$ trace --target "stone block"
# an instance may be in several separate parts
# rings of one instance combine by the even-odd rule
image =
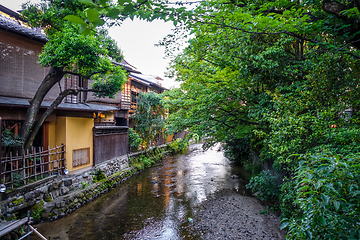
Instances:
[[[49,213],[54,209],[54,205],[56,204],[52,203],[45,203],[44,206],[44,212]]]
[[[60,193],[62,196],[67,194],[69,191],[70,190],[66,187],[64,186],[60,188]]]
[[[41,193],[46,194],[49,192],[49,187],[48,186],[44,186],[40,188]]]
[[[72,185],[73,181],[71,178],[64,178],[63,180],[64,186],[68,187]]]
[[[35,196],[34,192],[29,192],[24,195],[24,200],[27,202],[35,198]]]
[[[56,180],[52,183],[54,184],[52,185],[54,189],[59,189],[61,186],[63,182],[63,180]]]
[[[45,195],[44,193],[43,200],[46,202],[52,202],[52,197],[50,193],[46,193]]]
[[[55,189],[51,192],[53,199],[54,199],[58,198],[60,195],[59,189]]]
[[[53,213],[56,215],[60,214],[60,210],[55,208],[55,209],[52,210],[52,214]]]
[[[40,190],[35,190],[34,193],[34,197],[37,198],[40,196],[41,192]]]

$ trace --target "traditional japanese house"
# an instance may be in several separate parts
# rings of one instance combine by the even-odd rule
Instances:
[[[20,18],[18,13],[0,5],[0,100],[0,115],[3,129],[11,131],[16,134],[25,117],[29,102],[49,69],[40,66],[37,62],[37,57],[47,40],[45,35],[38,29],[29,28],[24,20]],[[66,145],[66,167],[70,172],[94,165],[98,157],[94,153],[94,148],[98,148],[100,144],[94,144],[94,140],[98,139],[96,123],[106,121],[119,110],[118,106],[109,101],[105,103],[88,102],[86,93],[77,96],[68,96],[46,120],[36,137],[33,146],[42,148],[42,152],[62,144]],[[88,83],[75,75],[61,80],[60,86],[64,89],[71,88],[86,87]],[[113,153],[108,155],[108,158],[127,153],[127,125],[122,130],[122,141],[113,146]],[[56,84],[48,93],[41,105],[40,115],[42,114],[60,92],[60,87]]]
[[[66,160],[66,168],[71,172],[84,169],[122,155],[127,154],[128,150],[128,137],[129,115],[133,114],[137,103],[137,96],[139,92],[154,91],[161,94],[165,89],[159,83],[160,78],[144,75],[133,66],[124,60],[119,63],[114,63],[122,66],[129,74],[129,80],[123,87],[122,91],[116,95],[114,99],[106,98],[97,98],[85,92],[75,96],[68,96],[46,120],[36,137],[32,147],[40,148],[43,152],[64,144],[67,152],[63,155]],[[22,122],[24,121],[29,103],[48,70],[37,63],[37,58],[47,40],[41,29],[29,28],[18,13],[0,5],[0,116],[2,120],[2,127],[17,134]],[[77,76],[72,76],[62,79],[60,85],[63,90],[69,88],[88,88],[92,82],[84,80]],[[60,92],[60,87],[56,84],[48,93],[42,103],[39,115],[43,113]],[[44,158],[43,161],[49,161],[49,158]]]

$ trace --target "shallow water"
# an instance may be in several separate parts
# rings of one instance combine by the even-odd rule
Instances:
[[[120,239],[162,239],[166,240],[185,239],[197,239],[199,236],[187,236],[184,228],[189,224],[188,219],[193,217],[198,210],[199,204],[217,191],[224,189],[233,189],[239,192],[244,192],[244,182],[238,178],[234,179],[230,176],[240,174],[240,169],[231,165],[217,146],[204,152],[199,144],[191,146],[187,154],[167,157],[152,167],[131,178],[108,193],[100,197],[64,218],[48,223],[42,223],[35,226],[47,239]],[[40,239],[33,235],[31,239]]]

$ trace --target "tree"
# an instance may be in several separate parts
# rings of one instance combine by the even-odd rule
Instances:
[[[38,4],[27,3],[23,6],[25,9],[22,14],[31,27],[41,27],[46,33],[48,40],[39,56],[39,62],[41,66],[50,68],[48,73],[41,83],[30,103],[25,120],[21,127],[19,135],[24,141],[24,147],[25,149],[30,147],[38,130],[45,120],[56,107],[61,103],[62,99],[69,95],[76,95],[81,91],[86,91],[93,92],[99,97],[111,97],[120,90],[125,80],[125,73],[120,67],[116,66],[111,62],[114,60],[121,61],[122,56],[115,42],[107,36],[107,31],[103,28],[96,28],[98,31],[90,31],[85,34],[78,34],[82,27],[64,20],[67,15],[76,14],[83,16],[88,12],[89,19],[91,10],[86,10],[87,6],[77,1],[69,0],[44,0]],[[34,127],[34,123],[39,111],[41,103],[47,93],[55,84],[60,83],[61,79],[67,74],[76,75],[86,79],[91,79],[95,81],[91,89],[66,89],[60,92],[58,97],[41,117]],[[92,26],[97,27],[96,22]],[[103,22],[98,22],[99,26]]]
[[[239,151],[257,154],[261,160],[273,164],[273,171],[263,172],[253,178],[252,183],[259,195],[271,197],[280,202],[283,215],[284,227],[291,231],[288,238],[293,239],[297,236],[322,236],[323,232],[336,232],[346,240],[348,235],[358,239],[358,228],[337,204],[338,198],[329,184],[322,187],[322,183],[331,183],[336,170],[336,183],[345,182],[350,183],[339,187],[343,199],[354,199],[350,196],[355,189],[349,190],[359,173],[358,169],[348,167],[359,159],[349,160],[351,155],[359,152],[360,135],[358,103],[359,87],[359,51],[356,46],[356,40],[338,35],[340,27],[346,30],[347,26],[330,14],[323,11],[319,1],[305,1],[299,2],[276,1],[268,2],[250,1],[243,5],[232,2],[223,3],[208,1],[193,12],[204,13],[189,25],[189,29],[193,34],[188,47],[173,61],[172,72],[181,83],[181,89],[173,90],[167,93],[169,99],[167,103],[172,110],[168,119],[173,131],[179,130],[185,127],[196,133],[210,138],[214,142],[222,142],[229,151],[234,151],[233,156],[245,158],[235,154]],[[322,157],[343,159],[342,164],[337,167],[337,163],[323,161]],[[306,13],[324,14],[323,20],[311,20]],[[318,165],[313,166],[313,157],[323,153]],[[276,7],[268,8],[274,4],[290,3],[287,8]],[[343,206],[357,216],[353,209],[348,208],[345,200]],[[281,188],[281,195],[269,194]],[[251,162],[249,156],[242,163]],[[328,172],[326,176],[322,174],[324,169]],[[300,8],[308,6],[305,12]],[[314,171],[321,172],[315,177]],[[359,10],[352,8],[357,14]],[[295,180],[294,176],[301,176]],[[300,16],[304,17],[303,23]]]
[[[148,92],[144,93],[140,92],[138,97],[138,101],[137,108],[134,115],[131,117],[134,119],[135,131],[143,140],[142,145],[147,147],[150,145],[155,143],[158,136],[162,137],[164,135],[165,119],[165,108],[163,107],[161,95],[154,92]]]

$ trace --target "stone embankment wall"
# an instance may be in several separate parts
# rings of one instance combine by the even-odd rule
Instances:
[[[0,218],[10,220],[13,218],[20,217],[21,212],[25,212],[30,209],[32,214],[33,218],[40,220],[54,220],[63,217],[77,209],[113,188],[132,175],[140,171],[137,168],[129,167],[129,157],[136,157],[144,152],[122,156],[108,161],[81,172],[64,176],[52,176],[14,190],[1,197],[6,200],[0,201]],[[163,156],[169,154],[166,150],[166,145],[156,147],[156,151]],[[154,155],[155,151],[150,150],[145,153]]]

